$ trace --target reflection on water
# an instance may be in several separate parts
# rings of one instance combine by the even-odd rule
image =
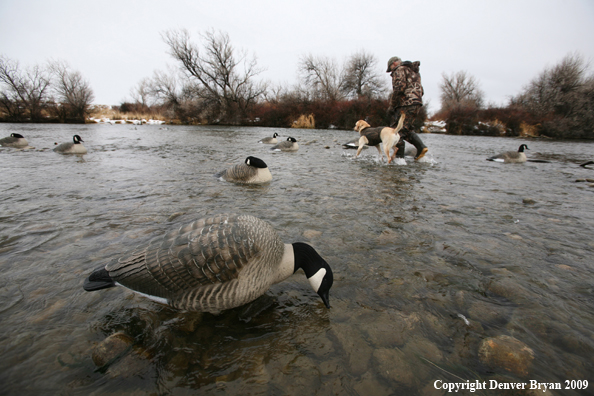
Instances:
[[[175,127],[108,125],[77,126],[0,124],[0,136],[21,132],[35,148],[30,150],[0,149],[0,165],[3,170],[0,201],[0,349],[0,381],[6,394],[163,394],[190,395],[217,391],[226,394],[443,394],[434,388],[435,381],[563,382],[567,380],[589,380],[592,384],[587,390],[564,390],[556,394],[592,394],[594,364],[594,329],[592,264],[594,213],[591,209],[594,187],[575,180],[594,178],[594,171],[577,165],[592,158],[592,143],[422,135],[430,150],[423,164],[408,159],[406,167],[378,162],[376,149],[365,150],[359,159],[340,145],[354,136],[352,131],[276,130],[282,138],[295,136],[301,147],[296,153],[272,152],[257,141],[275,132],[265,128]],[[287,243],[299,240],[310,242],[332,266],[336,277],[328,311],[299,273],[251,304],[216,315],[178,312],[118,288],[92,293],[82,291],[83,278],[93,269],[133,247],[197,217],[227,211],[247,212],[269,221]],[[217,180],[214,173],[244,160],[250,154],[266,161],[274,180],[265,186],[241,186]],[[529,146],[528,156],[549,163],[502,164],[484,161],[493,154],[518,147],[523,142]],[[129,342],[101,368],[93,362],[93,355],[110,336],[120,333]],[[65,156],[51,152],[54,142],[68,141],[75,133],[82,136],[90,153],[83,156]]]

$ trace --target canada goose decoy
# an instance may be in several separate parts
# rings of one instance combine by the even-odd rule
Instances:
[[[296,139],[292,137],[288,137],[287,140],[281,142],[272,147],[271,150],[278,151],[297,151],[299,148],[299,146]]]
[[[259,143],[271,144],[275,144],[278,142],[277,137],[279,136],[278,133],[275,132],[272,137],[267,137],[260,140]]]
[[[346,142],[342,144],[343,149],[358,149],[360,136]],[[405,155],[405,156],[416,157],[417,150],[414,146],[410,144],[406,146]],[[363,149],[369,148],[368,147],[368,146],[364,146]]]
[[[360,136],[357,137],[346,142],[342,144],[342,147],[345,149],[358,149]],[[366,149],[369,146],[365,146]]]
[[[251,184],[260,184],[268,182],[272,180],[272,176],[266,164],[263,160],[252,156],[248,156],[244,163],[236,165],[217,174],[215,176],[224,180],[231,182]]]
[[[504,152],[492,157],[487,158],[487,160],[492,161],[502,162],[509,163],[521,163],[526,162],[527,158],[524,152],[524,149],[529,149],[525,143],[519,146],[518,151],[510,151]]]
[[[53,151],[65,154],[87,154],[87,149],[80,143],[83,142],[82,138],[78,135],[73,135],[73,142],[68,142],[62,143],[56,146]]]
[[[265,293],[271,286],[286,279],[299,269],[303,270],[312,288],[329,308],[329,291],[333,283],[333,274],[329,265],[310,245],[303,243],[284,244],[275,230],[266,222],[250,215],[222,214],[207,218],[199,219],[155,239],[146,246],[142,246],[96,270],[86,279],[83,287],[87,292],[118,286],[122,286],[151,299],[181,310],[217,313],[249,303]]]
[[[20,148],[28,146],[28,142],[21,134],[15,133],[10,133],[12,134],[8,137],[7,137],[0,139],[0,146],[7,147]]]

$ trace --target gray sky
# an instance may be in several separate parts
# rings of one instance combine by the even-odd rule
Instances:
[[[161,37],[162,32],[170,29],[187,28],[197,42],[201,32],[212,29],[228,32],[233,46],[257,57],[259,65],[267,70],[259,76],[276,84],[293,85],[297,80],[297,66],[300,56],[308,54],[329,56],[341,63],[350,55],[362,49],[376,57],[378,71],[389,81],[385,68],[388,59],[395,55],[405,60],[420,60],[422,77],[430,112],[438,111],[441,75],[464,70],[478,80],[488,103],[503,104],[543,70],[556,64],[566,55],[578,52],[587,61],[594,62],[594,0],[405,0],[357,1],[291,0],[206,0],[85,1],[51,0],[0,0],[0,53],[24,66],[44,63],[48,60],[63,60],[89,80],[95,94],[97,104],[118,104],[131,97],[129,90],[143,78],[151,76],[156,69],[166,70],[173,62]]]

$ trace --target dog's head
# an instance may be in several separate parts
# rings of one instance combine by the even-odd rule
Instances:
[[[355,131],[360,132],[364,129],[370,127],[370,124],[363,120],[360,120],[356,122],[354,129]]]

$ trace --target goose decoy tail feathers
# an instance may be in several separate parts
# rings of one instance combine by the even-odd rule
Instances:
[[[109,272],[105,268],[105,266],[98,268],[91,273],[88,278],[85,279],[83,287],[85,291],[95,291],[110,288],[116,286],[116,282],[110,277]]]

